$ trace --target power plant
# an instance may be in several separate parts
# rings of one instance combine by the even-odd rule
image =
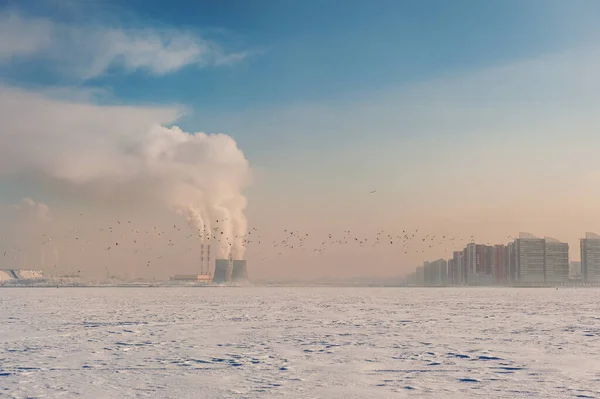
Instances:
[[[211,281],[211,276],[209,275],[198,274],[184,275],[177,274],[170,277],[171,282],[172,281],[199,282],[204,282],[206,283]]]
[[[215,259],[215,268],[213,278],[213,283],[225,283],[231,281],[232,265],[232,261],[229,259]]]
[[[234,282],[242,282],[247,280],[248,278],[247,264],[246,260],[234,260],[232,264],[232,271],[231,280]]]
[[[242,282],[248,279],[247,260],[233,260],[231,256],[227,259],[221,258],[215,259],[214,269],[214,273],[211,273],[211,245],[201,244],[200,251],[200,269],[198,274],[177,274],[170,277],[170,280],[176,282],[184,282],[207,283],[211,282],[216,283]]]
[[[215,259],[215,269],[213,277],[213,283],[241,282],[248,280],[247,264],[246,260],[235,260],[229,259]]]

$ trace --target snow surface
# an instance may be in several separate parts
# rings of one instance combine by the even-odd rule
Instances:
[[[588,289],[447,288],[319,288],[217,287],[203,288],[0,288],[0,398],[218,398],[222,397],[359,398],[391,397],[472,398],[600,398],[600,290]]]

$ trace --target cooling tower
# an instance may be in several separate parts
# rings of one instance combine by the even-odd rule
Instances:
[[[213,283],[223,283],[231,281],[232,269],[232,265],[230,259],[215,259],[215,268],[213,278]]]
[[[232,266],[232,281],[237,282],[246,281],[248,278],[247,264],[246,260],[234,260]]]

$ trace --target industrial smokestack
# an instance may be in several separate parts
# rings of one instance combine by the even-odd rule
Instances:
[[[85,203],[87,208],[86,217],[91,219],[97,206],[99,211],[108,206],[112,212],[132,206],[138,209],[162,209],[176,212],[187,217],[198,233],[201,244],[213,243],[212,252],[225,259],[233,249],[235,258],[244,256],[243,238],[248,229],[244,212],[247,203],[243,190],[251,181],[249,164],[233,138],[224,134],[188,133],[173,125],[180,114],[179,109],[171,108],[100,106],[93,104],[77,104],[19,90],[0,86],[0,118],[4,126],[0,131],[0,178],[18,177],[23,185],[33,184],[37,187],[62,187],[51,194],[60,193],[62,203]],[[29,114],[26,123],[19,115]],[[219,232],[217,238],[211,237],[215,231]]]
[[[225,283],[231,281],[232,269],[232,264],[230,259],[215,259],[215,272],[213,278],[213,283]]]
[[[234,260],[232,266],[232,281],[235,282],[240,282],[247,281],[248,277],[247,265],[247,261],[245,260]]]

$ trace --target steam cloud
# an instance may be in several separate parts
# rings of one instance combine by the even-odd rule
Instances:
[[[218,256],[242,258],[244,254],[243,236],[247,233],[247,223],[244,213],[247,202],[242,190],[250,183],[250,168],[245,156],[231,137],[223,134],[186,133],[177,127],[165,127],[178,118],[179,110],[175,108],[129,107],[125,106],[109,107],[55,100],[46,96],[0,86],[0,118],[5,126],[0,131],[0,178],[18,177],[18,181],[44,182],[62,188],[62,193],[73,198],[115,203],[153,203],[184,216],[199,232],[202,240],[209,241],[209,233],[216,225],[223,232]]]
[[[49,212],[49,207],[44,203],[36,202],[29,198],[22,198],[22,200],[17,204],[12,205],[12,211],[16,211],[21,214],[30,219],[32,218],[39,221],[46,221],[50,219]]]

